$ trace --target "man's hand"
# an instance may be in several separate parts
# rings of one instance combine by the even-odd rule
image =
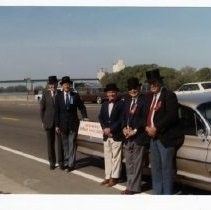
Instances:
[[[59,127],[57,127],[55,128],[56,132],[56,133],[60,134],[60,132],[61,132]]]
[[[81,120],[86,121],[90,121],[89,118],[84,118]]]
[[[105,135],[109,137],[111,137],[112,136],[111,131],[111,129],[110,128],[107,128],[103,129],[104,136]]]
[[[130,128],[132,127],[127,127],[123,128],[123,133],[126,139],[127,139],[132,136],[136,134],[137,132],[137,130],[135,129]]]
[[[149,136],[153,138],[154,136],[155,138],[155,136],[157,132],[157,131],[156,127],[151,127],[147,126],[145,129],[145,130],[148,134]]]

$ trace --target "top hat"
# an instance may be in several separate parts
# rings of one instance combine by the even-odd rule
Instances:
[[[128,90],[130,90],[139,88],[142,84],[139,82],[138,78],[134,77],[129,78],[127,81],[128,85],[127,88],[128,86]]]
[[[48,84],[53,84],[58,82],[57,77],[55,76],[49,76],[48,79]]]
[[[104,92],[111,91],[119,91],[119,90],[116,85],[115,83],[109,83],[109,85],[108,83],[104,89]]]
[[[160,73],[158,68],[154,69],[153,69],[146,72],[146,76],[148,83],[152,83],[156,81],[162,81],[163,77],[160,76]]]
[[[69,76],[65,76],[63,77],[62,78],[60,84],[63,85],[65,83],[73,84],[73,81],[69,79],[71,78]]]

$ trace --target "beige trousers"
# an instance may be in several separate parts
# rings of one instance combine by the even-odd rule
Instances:
[[[121,174],[122,162],[122,142],[120,141],[115,141],[111,138],[109,138],[105,141],[104,142],[104,153],[105,171],[105,179],[116,178],[120,178]]]

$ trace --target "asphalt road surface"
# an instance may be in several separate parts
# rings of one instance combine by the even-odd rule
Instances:
[[[58,168],[50,172],[47,159],[47,149],[45,133],[41,126],[39,110],[39,104],[36,102],[0,102],[0,158],[1,162],[0,173],[0,192],[6,194],[14,193],[15,194],[28,194],[32,193],[39,194],[98,194],[115,194],[119,195],[121,191],[125,189],[125,180],[123,179],[121,183],[111,188],[100,186],[99,183],[104,179],[103,159],[92,157],[77,153],[77,169],[70,173],[66,173],[58,169]],[[187,194],[206,195],[210,193],[185,186],[177,185],[176,188],[177,189],[176,194]],[[97,116],[101,105],[87,104],[88,113],[90,120],[97,121]],[[145,186],[143,194],[152,194],[150,186],[150,177],[145,177],[144,180]]]

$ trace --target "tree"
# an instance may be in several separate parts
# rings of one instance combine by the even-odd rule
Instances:
[[[195,72],[195,76],[197,79],[197,81],[207,81],[211,80],[211,69],[209,68],[203,68],[199,69],[199,70]]]

